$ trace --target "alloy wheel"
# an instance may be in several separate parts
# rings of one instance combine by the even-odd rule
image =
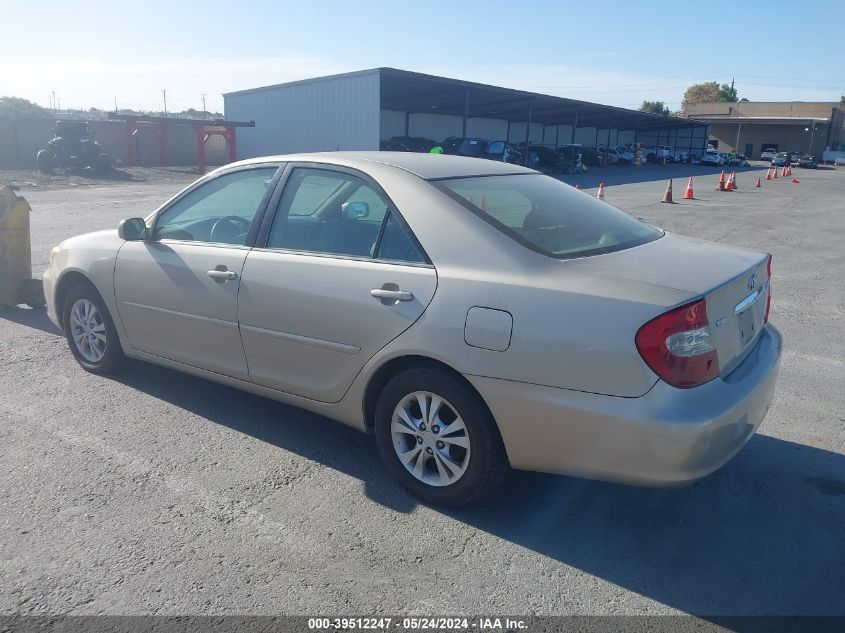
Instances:
[[[471,453],[470,438],[465,424],[458,412],[448,401],[434,393],[426,391],[416,391],[403,397],[393,411],[391,422],[391,437],[394,450],[401,463],[417,480],[431,486],[448,486],[459,480],[466,473]]]
[[[71,335],[76,349],[85,360],[91,363],[99,363],[105,355],[107,342],[106,329],[102,316],[96,306],[89,299],[79,298],[72,306],[70,312],[70,319]]]

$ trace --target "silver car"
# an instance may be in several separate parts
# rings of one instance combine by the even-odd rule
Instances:
[[[50,318],[63,329],[75,359],[88,371],[107,374],[128,357],[168,366],[307,409],[374,434],[387,470],[423,501],[443,505],[465,504],[493,490],[510,467],[648,485],[668,485],[694,481],[719,468],[743,446],[768,412],[779,366],[782,339],[768,322],[771,256],[669,234],[552,178],[519,166],[456,156],[379,152],[354,152],[267,157],[231,164],[203,177],[146,217],[124,220],[119,228],[70,238],[52,250],[44,280]]]

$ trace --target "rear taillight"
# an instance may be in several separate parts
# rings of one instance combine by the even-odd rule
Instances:
[[[767,282],[767,298],[764,316],[764,323],[768,322],[771,304],[771,275],[772,257],[773,256],[769,255],[767,265],[767,273],[768,277]]]
[[[641,327],[635,337],[636,346],[643,359],[658,376],[670,385],[680,388],[691,388],[709,381],[719,375],[719,365],[717,353],[713,343],[708,321],[705,300],[701,299],[656,317]]]

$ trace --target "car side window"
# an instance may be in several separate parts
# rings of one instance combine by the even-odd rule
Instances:
[[[388,203],[382,194],[362,179],[350,174],[315,168],[295,168],[289,176],[277,207],[267,240],[267,247],[319,253],[374,258],[383,227],[390,230],[390,244],[378,250],[394,254],[402,261],[418,261],[419,253],[403,227],[390,218]],[[411,248],[402,244],[402,234]]]
[[[156,220],[154,238],[243,245],[261,201],[271,183],[278,168],[274,166],[240,170],[223,174],[204,183],[188,193],[165,210]]]
[[[391,210],[388,214],[376,256],[379,259],[418,263],[425,263],[426,259],[420,251],[416,244],[397,217]]]

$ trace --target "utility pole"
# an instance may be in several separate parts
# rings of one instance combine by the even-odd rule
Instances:
[[[117,100],[116,95],[114,98],[114,111],[116,112],[118,111]]]
[[[55,90],[51,91],[51,108],[55,113],[56,107],[56,103]]]
[[[201,93],[203,110],[203,116],[205,117],[207,111],[206,106],[206,93]]]
[[[163,100],[164,116],[167,116],[167,111],[166,94],[166,90],[162,89]]]

